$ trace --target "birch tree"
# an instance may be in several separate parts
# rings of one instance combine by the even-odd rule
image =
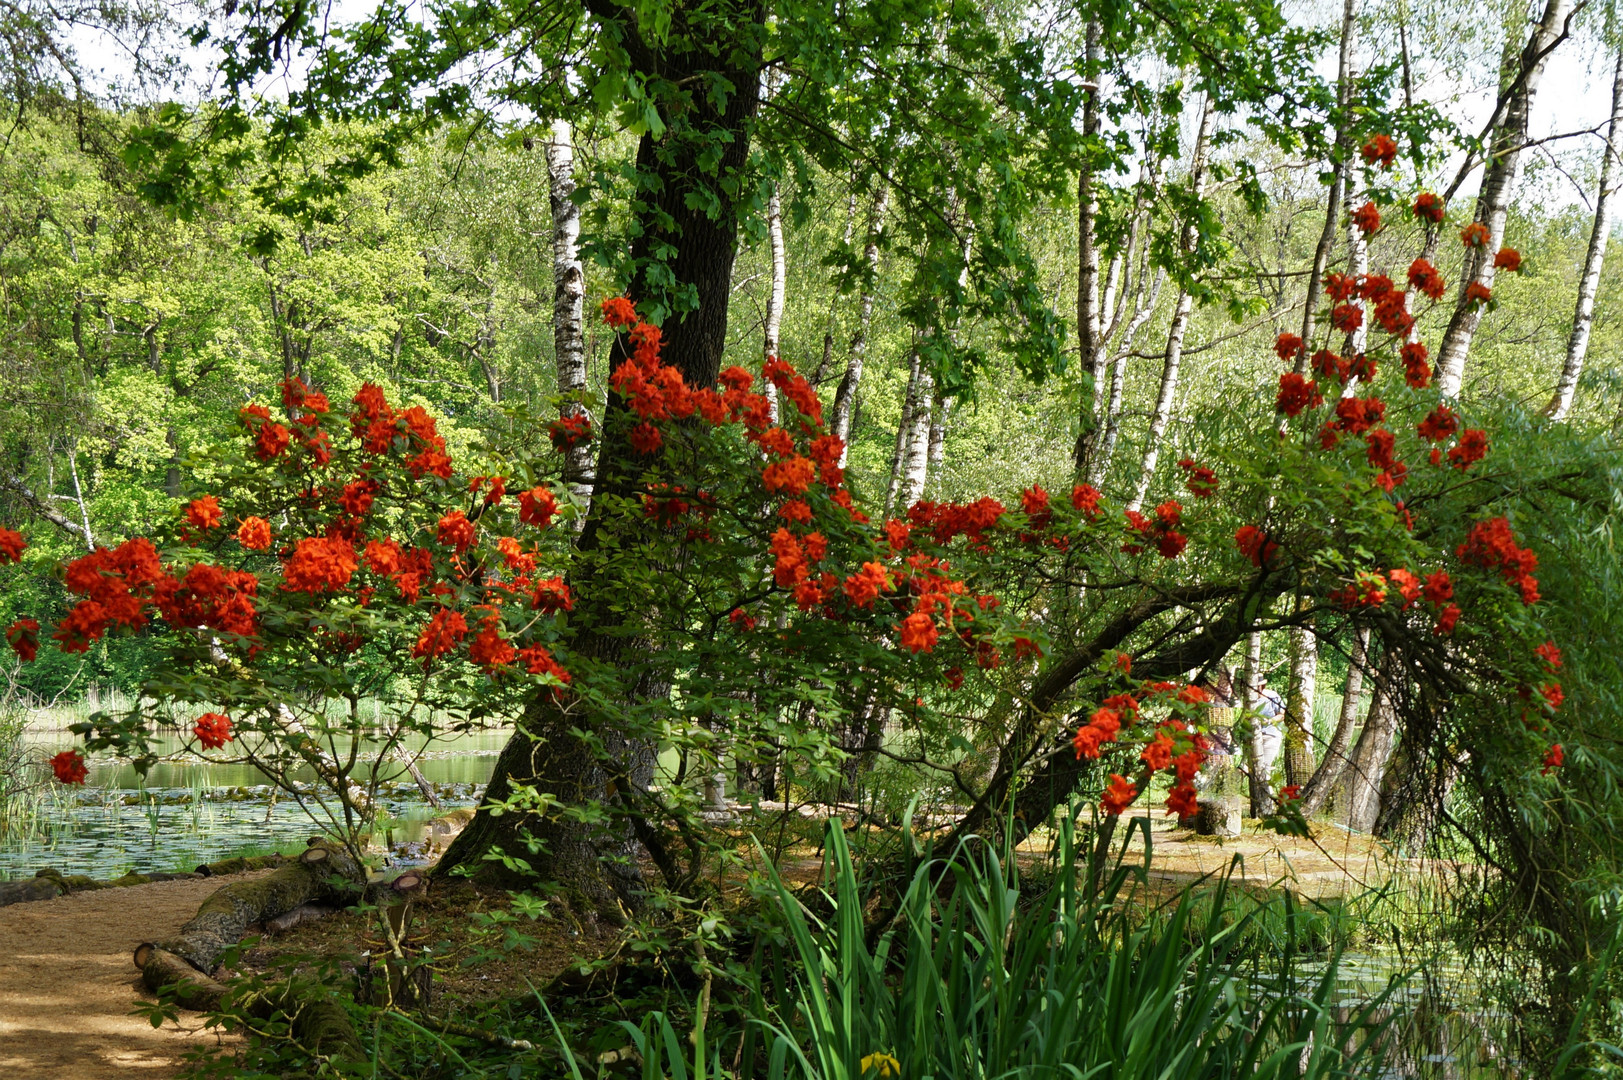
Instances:
[[[1487,163],[1473,220],[1487,229],[1487,243],[1468,246],[1453,315],[1439,347],[1436,368],[1437,389],[1447,398],[1459,396],[1467,356],[1484,308],[1471,294],[1472,284],[1491,290],[1496,275],[1495,256],[1503,242],[1507,213],[1520,168],[1522,151],[1528,138],[1529,117],[1549,53],[1565,36],[1571,0],[1547,0],[1543,13],[1529,37],[1517,63],[1505,72],[1505,90],[1495,117],[1503,116],[1492,136],[1491,155]]]
[[[1570,410],[1586,357],[1594,315],[1594,306],[1612,225],[1612,200],[1616,190],[1618,156],[1623,147],[1623,47],[1619,47],[1614,75],[1611,116],[1608,127],[1594,209],[1593,223],[1580,280],[1572,329],[1568,339],[1565,360],[1554,394],[1543,412],[1553,420],[1562,421]]]
[[[579,253],[580,211],[573,198],[575,189],[572,129],[567,120],[554,120],[546,147],[552,228],[553,276],[553,327],[558,393],[565,398],[560,410],[560,419],[590,416],[582,399],[587,385],[583,318],[584,310],[584,275]],[[566,479],[579,498],[588,499],[594,474],[590,445],[584,442],[568,450],[565,456]]]
[[[1162,440],[1170,422],[1179,382],[1182,354],[1195,298],[1188,285],[1181,285],[1175,303],[1168,335],[1162,378],[1146,441],[1136,486],[1127,508],[1136,512],[1142,508],[1156,469]],[[1196,202],[1204,195],[1207,179],[1207,154],[1215,112],[1213,99],[1208,93],[1203,103],[1191,158],[1190,188]],[[1198,224],[1191,219],[1185,223],[1180,241],[1180,250],[1186,255],[1193,254],[1199,239]]]

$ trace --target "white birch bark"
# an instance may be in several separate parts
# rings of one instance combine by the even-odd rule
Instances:
[[[1570,410],[1586,357],[1593,321],[1594,305],[1611,230],[1612,198],[1615,192],[1618,155],[1623,152],[1623,48],[1619,48],[1615,71],[1611,115],[1603,156],[1592,229],[1579,288],[1574,318],[1563,367],[1555,392],[1543,413],[1556,421],[1563,420]]]
[[[1313,739],[1318,667],[1318,640],[1311,625],[1291,628],[1291,673],[1286,705],[1285,728],[1285,754],[1286,780],[1288,784],[1304,785],[1310,781],[1316,767]]]
[[[1193,309],[1193,297],[1185,288],[1180,288],[1169,330],[1161,384],[1146,441],[1137,484],[1127,508],[1134,511],[1141,510],[1154,476],[1162,442],[1171,417],[1179,382],[1183,346]],[[1203,104],[1191,161],[1191,188],[1197,200],[1204,194],[1207,176],[1206,153],[1215,111],[1209,94]],[[1179,248],[1185,253],[1192,252],[1198,240],[1195,223],[1185,224]]]
[[[864,253],[864,260],[868,274],[860,295],[857,327],[853,334],[848,351],[846,370],[836,390],[834,401],[831,431],[843,441],[849,443],[855,401],[862,379],[867,351],[869,330],[876,297],[879,250],[884,218],[888,207],[888,189],[881,184],[874,193]],[[847,450],[842,450],[840,461],[842,467],[846,464]]]
[[[1488,228],[1489,238],[1485,246],[1467,248],[1455,310],[1438,351],[1436,374],[1438,391],[1446,398],[1457,398],[1460,392],[1467,355],[1482,314],[1482,305],[1467,301],[1467,291],[1474,282],[1491,289],[1495,279],[1494,256],[1502,245],[1508,208],[1519,171],[1522,145],[1526,142],[1530,112],[1545,66],[1545,53],[1563,31],[1570,0],[1547,0],[1543,15],[1530,36],[1513,77],[1520,80],[1508,97],[1503,120],[1493,137],[1493,155],[1486,168],[1473,219]]]
[[[922,497],[928,476],[930,445],[934,398],[934,382],[932,374],[915,359],[916,373],[912,382],[913,398],[909,411],[906,450],[899,493],[899,507],[906,508]]]
[[[1327,747],[1322,762],[1301,794],[1302,802],[1301,809],[1304,816],[1312,816],[1321,810],[1340,781],[1350,763],[1349,750],[1352,732],[1356,722],[1370,632],[1366,626],[1355,630],[1349,662],[1349,670],[1337,726]]]
[[[771,257],[771,282],[764,322],[763,343],[763,361],[781,356],[780,343],[781,325],[785,302],[786,280],[786,258],[779,189],[774,184],[768,203],[767,214],[768,232]],[[766,381],[765,386],[770,405],[771,420],[776,424],[779,419],[779,405],[775,385]]]
[[[1326,204],[1326,217],[1317,246],[1307,285],[1301,334],[1305,347],[1296,360],[1295,371],[1300,374],[1306,371],[1316,328],[1317,310],[1322,297],[1322,284],[1333,251],[1337,221],[1343,210],[1344,195],[1352,150],[1349,115],[1353,82],[1352,64],[1356,38],[1357,25],[1355,0],[1344,0],[1341,39],[1338,63],[1337,101],[1340,118],[1337,129],[1337,154],[1332,166],[1332,181]]]
[[[1397,733],[1397,718],[1395,710],[1388,703],[1384,680],[1392,675],[1391,670],[1383,670],[1375,682],[1365,724],[1343,779],[1344,798],[1338,801],[1345,805],[1345,821],[1348,826],[1367,833],[1374,828],[1381,806],[1380,788],[1392,755]]]
[[[558,392],[567,399],[560,409],[561,418],[590,415],[583,401],[569,399],[584,394],[587,383],[586,354],[584,336],[584,272],[579,255],[580,213],[572,198],[574,191],[572,129],[567,121],[556,120],[545,148],[548,166],[554,272],[553,325]],[[565,480],[582,500],[590,497],[594,468],[590,445],[580,445],[567,452],[565,460]]]
[[[1105,375],[1105,356],[1100,340],[1103,327],[1099,275],[1099,251],[1095,233],[1099,208],[1093,164],[1085,159],[1078,173],[1077,187],[1078,209],[1078,279],[1076,309],[1079,363],[1091,380],[1093,391],[1088,402],[1089,412],[1080,418],[1079,434],[1074,453],[1076,472],[1085,472],[1092,434],[1100,422],[1100,391]],[[1096,18],[1087,24],[1084,77],[1095,81],[1085,92],[1083,115],[1084,154],[1088,153],[1100,130],[1098,75],[1102,26]]]
[[[891,518],[902,483],[902,478],[907,457],[909,436],[913,428],[912,408],[916,397],[917,385],[922,362],[916,348],[910,351],[908,383],[904,392],[884,506],[884,518]]]

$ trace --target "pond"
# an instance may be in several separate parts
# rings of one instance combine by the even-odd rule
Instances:
[[[52,784],[27,821],[9,821],[0,832],[0,881],[31,877],[42,868],[108,879],[132,870],[148,872],[187,870],[233,854],[302,850],[308,837],[322,831],[294,796],[274,792],[252,765],[218,763],[182,753],[178,738],[155,746],[166,757],[142,778],[130,764],[111,758],[91,758],[89,778],[82,789]],[[395,765],[378,792],[383,816],[378,830],[393,863],[420,861],[422,849],[411,844],[423,836],[432,817],[475,804],[509,734],[504,730],[488,730],[437,739],[416,763],[442,805],[435,811],[414,781]],[[30,731],[24,739],[48,753],[66,744],[67,736],[57,731]],[[314,774],[296,778],[309,785]]]

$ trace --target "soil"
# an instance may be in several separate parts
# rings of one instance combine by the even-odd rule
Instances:
[[[144,1016],[130,1014],[136,999],[151,1000],[132,961],[133,948],[142,941],[171,935],[196,913],[204,899],[230,881],[250,879],[258,874],[165,882],[77,893],[51,900],[0,907],[0,1076],[72,1080],[119,1080],[173,1077],[189,1047],[221,1037],[203,1030],[202,1015],[182,1012],[180,1024],[154,1029]]]

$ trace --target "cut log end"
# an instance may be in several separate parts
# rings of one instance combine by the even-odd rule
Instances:
[[[396,892],[402,894],[412,893],[421,890],[427,881],[426,877],[415,871],[408,871],[395,878],[390,887]]]

